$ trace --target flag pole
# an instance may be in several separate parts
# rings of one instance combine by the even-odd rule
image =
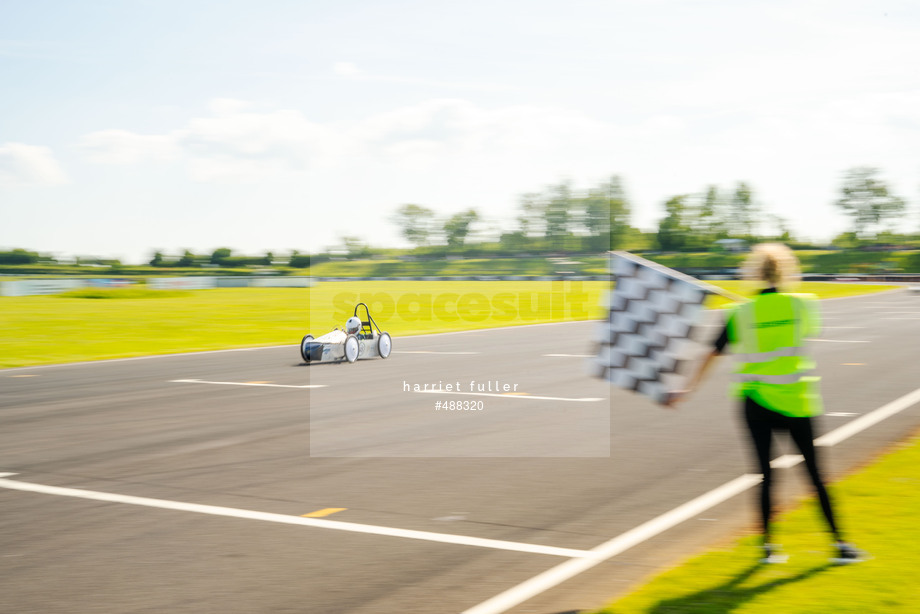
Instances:
[[[625,251],[613,251],[608,254],[629,260],[636,263],[658,271],[670,277],[694,284],[701,287],[706,291],[711,294],[719,295],[734,302],[748,302],[750,299],[708,283],[660,264]]]

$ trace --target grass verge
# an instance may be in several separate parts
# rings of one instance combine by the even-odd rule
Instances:
[[[326,332],[336,326],[340,327],[353,312],[357,303],[367,303],[371,315],[381,328],[394,336],[436,333],[519,325],[602,318],[601,297],[609,285],[605,282],[517,281],[458,281],[436,282],[404,281],[376,281],[372,282],[336,282],[322,283],[312,290],[310,304],[310,331]]]
[[[86,289],[55,296],[0,297],[0,368],[174,353],[298,343],[307,331],[317,336],[343,324],[358,302],[367,302],[376,321],[394,336],[597,318],[603,314],[598,307],[607,282],[459,281],[455,282],[379,281],[322,283],[313,288],[234,288],[173,292],[142,289]],[[824,297],[883,290],[891,287],[824,283],[812,285],[805,289]],[[732,282],[717,282],[730,288]]]
[[[123,296],[117,300],[102,300],[61,296],[0,297],[0,368],[161,354],[294,343],[300,339],[306,324],[308,294],[306,289],[256,289],[243,288],[206,290],[138,297]]]
[[[189,296],[189,292],[180,290],[154,290],[143,287],[130,287],[126,288],[84,288],[72,290],[60,293],[52,296],[60,298],[116,299],[158,299],[184,297]]]
[[[0,297],[0,368],[245,347],[297,344],[307,331],[317,336],[343,324],[359,301],[368,303],[375,321],[394,336],[474,329],[599,317],[600,297],[606,286],[604,282],[449,282],[383,281],[322,283],[313,288],[236,288],[164,292],[142,289],[86,289],[53,296]]]
[[[791,291],[798,293],[814,294],[820,299],[843,298],[892,290],[898,286],[874,284],[827,282],[800,282]],[[734,280],[723,280],[725,281],[708,282],[730,292],[746,297],[754,296],[761,286],[749,282]],[[709,306],[713,308],[720,308],[732,304],[730,300],[720,296],[710,298]]]
[[[850,539],[874,557],[867,562],[846,566],[829,566],[830,543],[816,502],[810,499],[778,518],[776,539],[791,556],[785,565],[757,565],[759,537],[749,536],[696,557],[660,575],[632,593],[602,609],[596,614],[663,614],[667,613],[734,614],[822,614],[915,613],[920,603],[920,552],[915,545],[920,539],[920,436],[916,435],[896,447],[873,464],[835,484],[831,489]]]

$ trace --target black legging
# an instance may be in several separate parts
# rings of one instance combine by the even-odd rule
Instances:
[[[756,455],[763,477],[760,500],[764,541],[770,543],[770,522],[772,514],[771,496],[772,474],[770,463],[771,455],[772,431],[777,430],[788,430],[797,447],[804,458],[806,467],[816,492],[825,518],[835,539],[841,539],[834,517],[830,499],[820,475],[813,438],[812,422],[810,418],[800,418],[790,417],[768,409],[749,398],[745,398],[744,407],[745,419],[753,441]]]

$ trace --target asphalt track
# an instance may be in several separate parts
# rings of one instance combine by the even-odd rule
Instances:
[[[405,613],[568,612],[596,606],[658,569],[753,524],[755,478],[733,405],[725,397],[729,359],[720,364],[703,389],[677,411],[665,410],[585,376],[583,355],[589,351],[593,323],[565,324],[395,339],[392,358],[345,365],[302,365],[295,346],[20,369],[0,370],[0,474],[0,529],[0,612],[192,612]],[[823,376],[828,414],[819,420],[824,466],[831,478],[847,472],[920,427],[920,397],[916,372],[920,331],[920,295],[900,292],[824,302],[825,333],[811,344]],[[784,500],[791,501],[802,492],[801,467],[779,472]],[[839,430],[897,399],[885,419],[851,433]],[[462,394],[406,391],[405,385],[459,382]],[[499,381],[498,396],[468,396],[469,382]],[[438,401],[482,401],[482,410],[435,410]],[[847,521],[846,501],[839,501],[843,524],[858,542],[859,527]],[[782,446],[774,456],[795,465]]]

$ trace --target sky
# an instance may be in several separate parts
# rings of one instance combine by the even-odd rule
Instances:
[[[0,249],[23,248],[57,255],[113,257],[128,263],[146,262],[157,249],[169,255],[228,247],[238,254],[320,252],[353,235],[377,247],[406,245],[391,217],[401,204],[418,203],[446,216],[474,207],[482,215],[481,236],[514,227],[521,196],[567,180],[579,192],[619,175],[633,207],[632,225],[654,230],[669,196],[700,193],[713,184],[728,192],[744,180],[767,212],[783,217],[801,238],[824,242],[848,228],[848,221],[834,205],[846,169],[871,165],[911,207],[900,228],[916,232],[920,222],[920,6],[912,0],[821,1],[653,0],[463,0],[226,1],[176,0],[0,0]]]

